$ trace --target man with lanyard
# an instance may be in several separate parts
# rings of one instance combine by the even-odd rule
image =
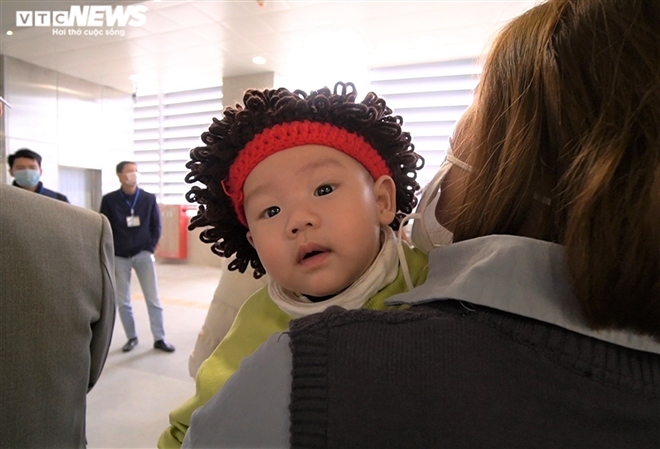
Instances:
[[[26,148],[18,149],[14,154],[8,156],[9,171],[10,175],[14,178],[13,185],[36,193],[68,203],[68,198],[64,195],[44,187],[40,179],[43,172],[41,166],[42,158],[38,153]]]
[[[116,167],[116,172],[122,187],[103,196],[100,212],[108,218],[112,228],[115,248],[115,273],[118,311],[128,341],[121,349],[125,352],[131,351],[138,343],[130,296],[131,269],[135,269],[148,309],[151,330],[154,340],[154,348],[167,352],[172,352],[176,349],[165,340],[162,308],[159,301],[155,265],[154,253],[161,234],[161,224],[159,208],[154,195],[139,188],[137,166],[134,162],[122,161]]]

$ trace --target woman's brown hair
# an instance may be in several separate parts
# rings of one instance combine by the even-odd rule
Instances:
[[[487,57],[466,130],[470,139],[455,139],[455,151],[475,166],[467,187],[465,203],[454,222],[456,241],[492,234],[520,235],[564,244],[567,264],[574,291],[589,324],[594,328],[624,328],[660,336],[660,2],[655,0],[551,0],[536,7],[511,22],[496,39]]]

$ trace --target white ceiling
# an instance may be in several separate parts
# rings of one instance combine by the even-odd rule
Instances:
[[[366,75],[366,68],[436,61],[482,54],[492,36],[504,23],[534,5],[536,1],[471,0],[403,1],[289,1],[270,0],[198,1],[18,1],[0,0],[0,53],[129,93],[136,88],[142,93],[177,90],[218,85],[223,77],[271,72],[303,89],[316,88],[317,84],[308,86],[308,80],[352,80]],[[125,32],[124,36],[53,36],[53,27],[16,27],[16,11],[68,11],[71,5],[94,5],[128,6],[134,4],[144,5],[146,21],[142,26],[114,27]],[[264,56],[268,61],[263,65],[254,65],[253,56]],[[105,31],[110,28],[87,28]]]

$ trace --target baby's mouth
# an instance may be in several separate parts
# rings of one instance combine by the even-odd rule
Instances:
[[[310,258],[323,253],[323,251],[319,251],[317,250],[309,253],[304,256],[303,255],[303,260]]]
[[[297,259],[299,263],[303,262],[328,252],[327,249],[315,244],[306,244],[299,248]]]

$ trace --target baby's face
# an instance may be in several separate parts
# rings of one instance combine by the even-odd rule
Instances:
[[[357,280],[371,264],[380,250],[380,225],[389,223],[393,217],[392,211],[385,211],[371,175],[361,164],[348,155],[329,147],[318,145],[305,145],[277,152],[265,159],[255,167],[246,179],[244,186],[244,206],[249,229],[248,238],[257,250],[261,261],[270,277],[283,287],[295,292],[317,297],[336,294]]]

